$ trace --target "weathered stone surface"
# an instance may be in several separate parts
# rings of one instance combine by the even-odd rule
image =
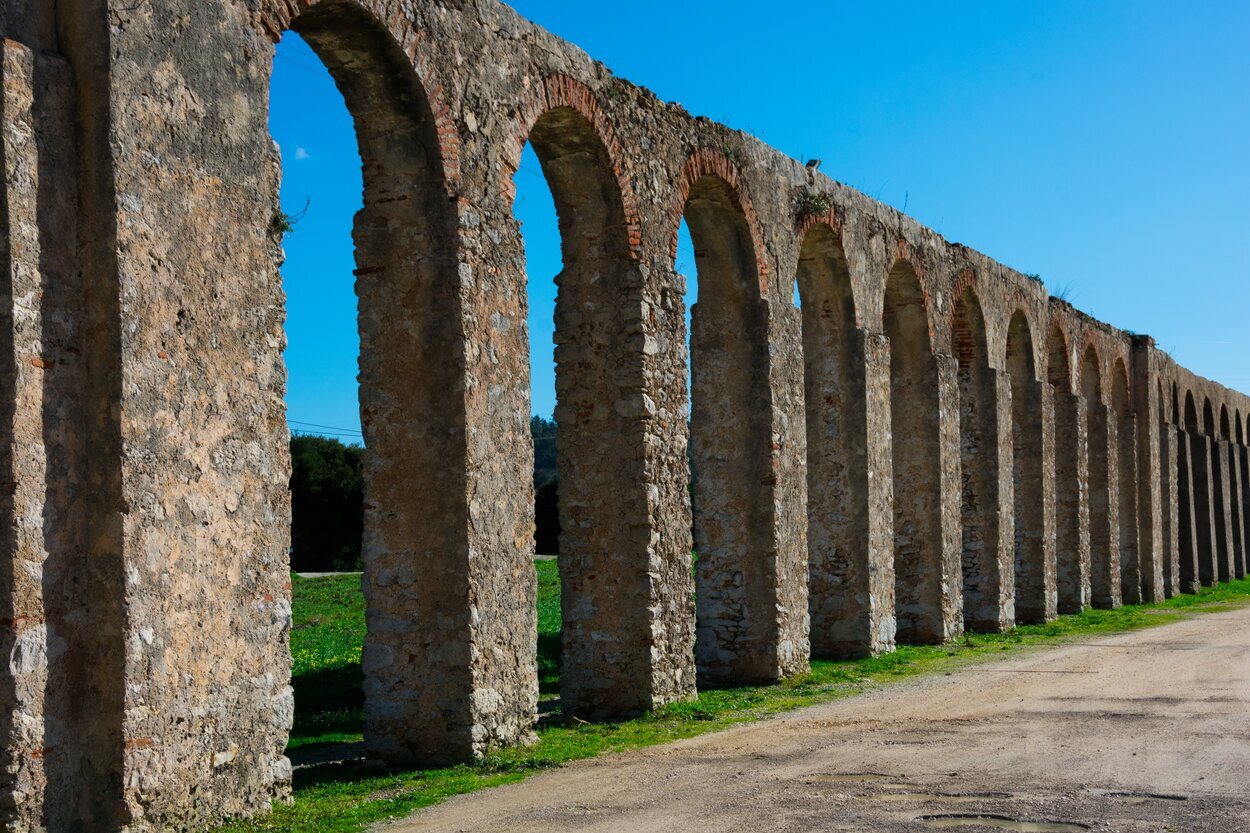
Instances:
[[[1001,629],[1096,605],[1155,598],[1244,573],[1250,494],[1246,397],[1191,374],[1153,346],[1048,297],[1042,286],[744,135],[659,101],[493,0],[146,0],[2,0],[0,256],[0,470],[0,606],[0,818],[12,831],[184,829],[259,813],[290,790],[289,501],[278,187],[280,164],[266,126],[274,41],[290,28],[305,36],[334,76],[355,120],[366,183],[355,231],[366,462],[367,736],[371,755],[396,764],[464,760],[531,737],[537,702],[526,278],[512,183],[526,142],[533,144],[556,199],[565,250],[556,311],[565,605],[563,708],[586,718],[620,717],[694,695],[697,671],[713,682],[772,680],[807,669],[809,656],[873,655],[901,641],[945,642],[971,626]],[[689,354],[675,241],[684,217],[696,238],[699,291]],[[687,450],[699,475],[692,507]]]

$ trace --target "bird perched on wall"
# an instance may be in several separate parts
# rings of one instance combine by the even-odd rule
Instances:
[[[806,162],[806,167],[814,171],[819,169],[822,163],[822,161],[818,159],[813,159]]]

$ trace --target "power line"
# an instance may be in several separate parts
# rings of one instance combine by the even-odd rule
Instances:
[[[292,419],[286,421],[294,425],[326,429],[332,431],[353,434],[358,434],[362,433],[353,429],[326,425]]]
[[[311,73],[319,76],[337,85],[337,83],[333,77],[315,68],[285,55],[280,52],[275,52],[275,57],[286,61]]]

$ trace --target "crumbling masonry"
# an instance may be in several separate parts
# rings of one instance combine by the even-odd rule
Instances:
[[[263,812],[290,789],[290,597],[278,156],[265,126],[274,45],[289,28],[310,41],[334,76],[354,117],[364,164],[364,207],[356,221],[363,424],[366,435],[367,739],[371,755],[394,764],[457,761],[530,738],[537,705],[526,281],[511,180],[530,141],[556,196],[565,246],[557,309],[565,642],[562,707],[587,719],[619,717],[692,696],[699,683],[766,681],[804,670],[811,656],[857,656],[1055,617],[1056,613],[1165,597],[1246,574],[1250,399],[1181,369],[1149,339],[1105,325],[1048,296],[1043,286],[740,134],[662,102],[492,0],[3,0],[0,351],[2,619],[0,817],[9,831],[184,829]],[[700,288],[687,356],[683,277],[673,267],[681,218],[694,235]],[[697,541],[692,542],[687,445],[697,473]]]

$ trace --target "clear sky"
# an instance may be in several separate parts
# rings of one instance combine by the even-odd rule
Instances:
[[[910,214],[947,237],[1043,280],[1079,307],[1115,325],[1153,335],[1178,361],[1198,373],[1250,393],[1250,49],[1250,2],[1122,0],[1028,2],[760,3],[737,0],[636,0],[630,3],[517,0],[517,11],[583,48],[615,72],[692,111],[748,131],[794,157],[823,159],[822,171]],[[333,433],[304,423],[358,431],[351,221],[362,196],[351,121],[323,66],[298,38],[289,34],[277,48],[270,126],[284,153],[283,204],[289,214],[309,209],[287,241],[289,415],[296,429]],[[518,174],[517,214],[523,224],[529,262],[535,414],[550,415],[554,404],[551,334],[560,245],[549,194],[532,153]],[[693,279],[693,259],[684,251],[678,265]]]

